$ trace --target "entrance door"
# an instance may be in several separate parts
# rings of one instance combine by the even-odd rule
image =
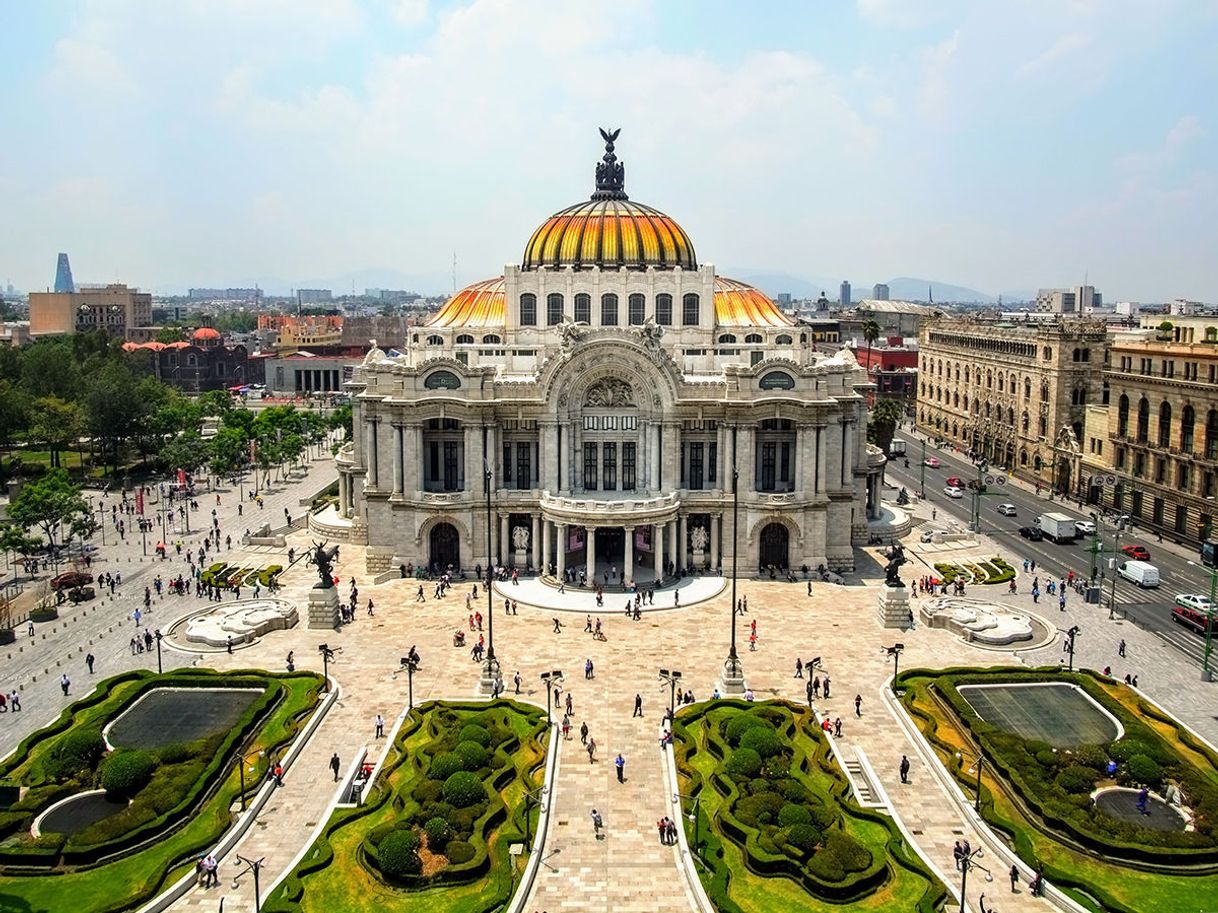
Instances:
[[[454,570],[459,569],[459,534],[453,525],[448,523],[439,523],[432,527],[430,534],[430,560],[432,568],[442,571],[452,568]]]
[[[760,565],[763,570],[771,566],[785,570],[788,566],[788,556],[789,534],[787,529],[782,523],[770,523],[762,529],[760,541]]]
[[[601,528],[596,531],[596,556],[598,567],[597,572],[600,576],[600,582],[604,581],[603,572],[616,567],[616,575],[608,582],[621,585],[624,571],[624,550],[625,544],[624,529],[619,528]]]

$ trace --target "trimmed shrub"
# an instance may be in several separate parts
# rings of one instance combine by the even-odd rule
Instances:
[[[1148,756],[1142,754],[1138,754],[1131,757],[1128,761],[1126,767],[1128,775],[1134,781],[1151,785],[1160,783],[1162,776],[1162,770],[1159,764]]]
[[[778,823],[784,827],[791,827],[795,825],[810,825],[812,821],[812,817],[808,809],[802,806],[788,803],[781,808],[778,815]]]
[[[1075,762],[1098,771],[1104,770],[1108,759],[1105,751],[1098,745],[1086,745],[1074,749],[1073,756]]]
[[[454,752],[445,752],[434,758],[430,766],[429,775],[433,780],[445,781],[455,773],[466,769],[461,757]]]
[[[789,844],[804,852],[811,852],[819,845],[824,835],[809,823],[797,823],[790,827],[786,839]]]
[[[162,764],[176,764],[184,762],[190,759],[194,754],[188,746],[182,743],[173,743],[160,747],[156,753],[159,759]]]
[[[1061,759],[1058,753],[1050,749],[1035,752],[1035,760],[1043,767],[1054,769],[1061,763]]]
[[[426,822],[424,829],[427,839],[428,848],[435,853],[443,853],[453,835],[452,830],[447,820],[441,817],[433,817]]]
[[[750,827],[759,828],[767,824],[773,823],[778,820],[784,805],[782,798],[774,792],[760,792],[755,795],[745,797],[737,801],[732,811],[740,822]]]
[[[445,781],[443,787],[444,798],[456,808],[465,808],[486,799],[486,791],[480,779],[473,773],[466,771],[458,771],[449,776]]]
[[[761,768],[761,758],[756,750],[748,748],[737,748],[731,755],[725,765],[725,771],[733,780],[746,780],[757,776]]]
[[[45,766],[46,774],[53,779],[60,780],[72,779],[82,773],[94,769],[104,754],[106,747],[100,731],[96,729],[87,728],[67,732],[51,751]]]
[[[453,840],[447,844],[446,855],[450,863],[454,865],[459,865],[468,862],[473,859],[476,854],[475,848],[470,843],[463,840]]]
[[[1096,773],[1092,768],[1077,764],[1071,764],[1060,771],[1055,778],[1058,786],[1067,793],[1073,795],[1084,795],[1090,793],[1094,786]]]
[[[475,723],[471,723],[463,726],[458,735],[458,743],[470,741],[475,742],[484,748],[488,748],[491,743],[491,736],[489,731],[484,727]]]
[[[422,779],[418,784],[413,791],[413,797],[422,805],[426,805],[434,802],[439,799],[442,793],[442,783],[435,779]]]
[[[1131,739],[1123,739],[1110,744],[1109,755],[1118,762],[1126,762],[1136,755],[1149,756],[1149,749],[1144,743]]]
[[[411,830],[397,829],[388,834],[381,842],[378,848],[378,857],[381,870],[391,877],[402,877],[420,874],[421,864],[418,852],[420,845],[419,837]]]
[[[831,831],[825,836],[823,845],[812,857],[808,865],[813,874],[828,882],[842,882],[848,874],[865,870],[871,864],[871,853],[866,847],[840,831]]]
[[[765,721],[747,712],[741,712],[727,722],[724,732],[724,737],[731,747],[738,747],[745,732],[753,728],[767,727]]]
[[[784,740],[770,728],[755,727],[746,730],[742,735],[740,741],[740,748],[751,749],[757,752],[762,759],[770,758],[781,753],[784,747]]]
[[[454,753],[461,763],[463,769],[467,771],[475,771],[486,765],[488,758],[488,751],[476,742],[472,741],[464,741],[457,745]]]
[[[124,797],[131,797],[148,784],[157,765],[156,756],[146,750],[120,749],[115,751],[100,764],[98,780],[99,785],[109,793]]]

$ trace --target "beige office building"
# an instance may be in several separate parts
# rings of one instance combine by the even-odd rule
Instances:
[[[152,301],[151,294],[132,289],[124,284],[116,283],[93,288],[84,288],[74,292],[56,292],[34,293],[29,294],[30,332],[32,337],[63,335],[100,329],[125,340],[139,340],[143,334],[139,330],[150,328],[152,321]]]

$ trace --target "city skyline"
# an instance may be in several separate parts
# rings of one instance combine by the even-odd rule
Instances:
[[[619,148],[632,198],[667,211],[687,229],[697,250],[714,251],[726,269],[850,279],[858,291],[894,276],[924,276],[985,291],[1078,285],[1085,275],[1112,300],[1218,299],[1218,269],[1207,255],[1218,242],[1209,212],[1218,201],[1218,181],[1212,168],[1218,6],[1177,3],[965,4],[871,0],[806,8],[790,4],[745,11],[723,4],[626,2],[612,8],[510,2],[233,2],[166,8],[140,0],[17,8],[2,42],[7,142],[0,152],[0,191],[7,207],[0,275],[27,290],[52,285],[56,253],[67,250],[84,281],[118,280],[153,290],[208,284],[254,285],[380,270],[446,277],[456,254],[459,283],[489,276],[519,259],[528,235],[548,214],[589,194],[599,126],[623,127]]]

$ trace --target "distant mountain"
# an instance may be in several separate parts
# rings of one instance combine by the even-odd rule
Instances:
[[[782,272],[743,267],[722,269],[721,275],[744,282],[761,290],[771,297],[781,293],[789,293],[795,298],[818,298],[823,291],[830,300],[837,300],[841,279],[832,279],[812,277],[808,278],[795,276]]]
[[[922,278],[898,277],[887,281],[891,299],[917,301],[927,301],[929,288],[935,303],[963,302],[996,303],[996,297],[974,289]]]

